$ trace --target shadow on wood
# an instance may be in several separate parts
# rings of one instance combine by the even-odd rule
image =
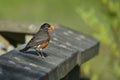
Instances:
[[[63,78],[59,80],[79,80],[80,78],[80,67],[81,66],[77,65]]]

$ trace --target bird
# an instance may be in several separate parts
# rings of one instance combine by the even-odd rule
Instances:
[[[55,30],[55,27],[47,23],[43,23],[45,24],[41,25],[40,29],[38,31],[27,44],[24,48],[19,51],[21,52],[25,52],[29,49],[31,48],[35,49],[35,50],[39,57],[40,55],[41,57],[44,58],[46,57],[43,55],[43,49],[47,47],[50,41],[50,35],[49,30]]]

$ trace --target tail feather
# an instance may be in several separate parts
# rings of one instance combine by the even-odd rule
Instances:
[[[18,51],[23,52],[24,52],[28,50],[30,47],[26,47],[24,48]]]

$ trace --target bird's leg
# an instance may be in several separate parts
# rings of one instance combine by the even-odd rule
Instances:
[[[39,49],[41,57],[44,58],[45,58],[43,54],[43,49],[41,48]]]
[[[37,54],[39,55],[37,56],[41,56],[41,55],[38,48],[35,49]]]
[[[43,54],[43,49],[38,46],[38,47],[35,48],[36,51],[39,57],[44,58],[45,58]]]

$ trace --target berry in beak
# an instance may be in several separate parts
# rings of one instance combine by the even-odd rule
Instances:
[[[50,26],[49,30],[55,30],[55,27],[54,26]]]

